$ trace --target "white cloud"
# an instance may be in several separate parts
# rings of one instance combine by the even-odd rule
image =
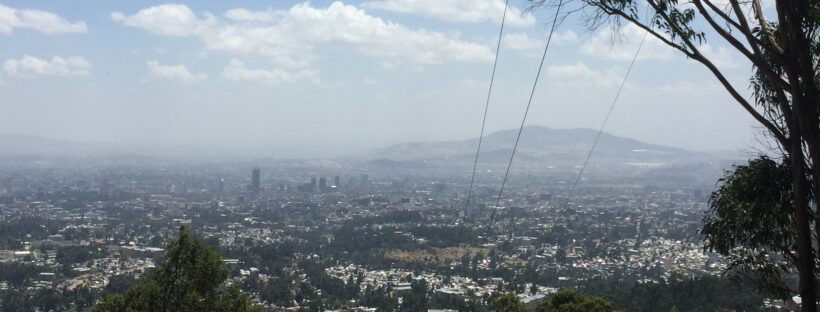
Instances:
[[[87,32],[87,25],[83,22],[70,22],[55,14],[47,11],[27,9],[17,9],[5,6],[0,4],[0,34],[12,34],[15,28],[30,28],[48,34],[71,33],[83,33]]]
[[[720,84],[707,80],[696,81],[686,80],[679,80],[677,81],[661,83],[656,85],[646,86],[644,90],[650,90],[663,96],[684,97],[693,95],[692,90],[698,90],[697,93],[701,95],[705,93],[713,93],[726,92]]]
[[[526,33],[509,33],[504,35],[502,42],[502,47],[514,50],[527,51],[539,51],[544,49],[544,45],[546,41],[546,36],[543,38],[534,38]],[[578,38],[577,34],[570,30],[567,31],[555,32],[552,39],[552,45],[561,46],[577,42]]]
[[[215,18],[211,15],[207,15],[202,19],[198,18],[186,5],[178,4],[163,4],[144,9],[131,16],[126,16],[120,12],[113,12],[110,17],[114,20],[122,23],[127,26],[142,28],[156,34],[170,36],[190,36],[209,31],[211,27],[215,26]]]
[[[632,59],[643,37],[645,32],[638,27],[631,24],[626,24],[616,32],[610,28],[605,28],[597,32],[587,41],[581,45],[581,51],[585,54],[604,59],[613,60],[623,60],[627,61]],[[668,46],[653,36],[648,35],[637,59],[644,60],[650,59],[657,60],[665,60],[672,59],[679,52]]]
[[[55,76],[59,77],[87,75],[92,67],[92,64],[82,57],[70,57],[64,58],[60,56],[54,56],[50,61],[27,55],[19,59],[12,59],[6,60],[3,64],[3,68],[6,74],[10,76],[32,77],[39,76]]]
[[[253,69],[246,67],[242,61],[232,59],[224,70],[222,75],[227,79],[237,81],[248,81],[270,83],[290,83],[300,81],[307,81],[317,83],[319,82],[318,70],[309,69],[300,69],[291,71],[279,68],[269,70],[261,69]]]
[[[473,62],[487,62],[492,60],[492,52],[484,45],[460,40],[442,33],[421,29],[413,29],[372,16],[354,6],[335,2],[324,8],[313,7],[308,3],[298,4],[285,11],[274,10],[254,11],[243,9],[229,10],[225,15],[227,19],[221,19],[209,14],[199,17],[184,5],[161,5],[147,8],[129,16],[119,12],[112,13],[111,18],[128,26],[140,28],[159,35],[174,36],[190,36],[199,38],[208,50],[229,52],[234,54],[264,56],[277,67],[294,68],[310,67],[316,49],[321,45],[329,45],[351,48],[364,55],[393,61],[420,64],[436,64],[450,61]]]
[[[720,68],[738,68],[742,67],[742,63],[738,60],[748,60],[736,50],[723,47],[719,47],[715,48],[709,44],[702,44],[699,48],[703,55],[710,60],[717,66]]]
[[[508,33],[503,36],[502,42],[502,46],[509,49],[516,50],[521,50],[525,51],[530,50],[538,50],[543,49],[544,42],[542,40],[530,37],[527,33]]]
[[[578,41],[578,37],[577,33],[576,33],[571,30],[564,31],[556,31],[553,37],[553,43],[560,46],[565,45],[576,43]]]
[[[207,78],[206,74],[193,74],[183,65],[165,65],[161,64],[156,60],[151,60],[146,62],[149,72],[149,79],[166,80],[177,80],[187,82],[194,82]]]
[[[631,60],[645,32],[641,29],[631,24],[627,24],[616,34],[610,29],[605,29],[596,33],[587,41],[581,45],[581,52],[602,59],[627,61]],[[742,67],[742,60],[746,59],[736,50],[721,46],[716,47],[707,43],[703,43],[697,48],[717,66],[723,68],[737,68]],[[683,57],[682,53],[668,46],[650,34],[646,39],[638,57],[639,60],[662,60],[679,59]]]
[[[269,9],[262,11],[253,11],[242,8],[237,8],[226,11],[225,16],[230,19],[235,21],[254,22],[271,22],[275,19],[284,15],[284,12],[271,9]]]
[[[583,63],[577,61],[577,63],[565,65],[551,65],[547,67],[546,72],[548,78],[555,84],[562,87],[580,87],[587,88],[591,87],[602,88],[608,88],[617,86],[623,78],[613,69],[605,71],[600,71],[592,69]]]
[[[449,0],[445,1],[437,0],[382,0],[362,3],[362,7],[398,12],[419,14],[450,22],[479,22],[492,21],[497,23],[501,22],[505,4],[504,0]],[[508,9],[505,23],[511,26],[531,26],[535,24],[536,19],[530,12],[524,13],[516,7],[510,6]]]

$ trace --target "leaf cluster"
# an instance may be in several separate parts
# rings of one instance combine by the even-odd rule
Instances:
[[[199,240],[188,233],[187,229],[183,225],[178,237],[169,243],[166,254],[160,266],[145,279],[121,294],[108,295],[94,307],[94,311],[212,311],[258,311],[259,307],[253,305],[248,296],[240,292],[239,287],[235,285],[224,287],[223,282],[228,277],[228,273],[222,262],[221,258],[211,247],[202,245]]]
[[[716,252],[727,257],[727,274],[737,279],[752,281],[763,290],[785,299],[789,298],[792,291],[788,278],[792,275],[798,260],[796,253],[797,236],[794,229],[794,208],[791,179],[791,170],[787,160],[781,163],[764,156],[751,160],[745,165],[738,166],[719,180],[718,187],[711,195],[708,209],[703,219],[702,233],[704,241],[704,251]]]

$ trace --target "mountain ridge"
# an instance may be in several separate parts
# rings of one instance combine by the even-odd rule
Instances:
[[[555,129],[542,126],[526,126],[523,130],[517,153],[522,158],[564,157],[575,158],[579,155],[585,155],[589,150],[598,134],[597,130],[587,128]],[[368,156],[372,159],[381,158],[406,161],[429,159],[474,157],[478,138],[432,142],[415,142],[396,144],[376,150]],[[595,155],[616,156],[628,156],[638,159],[692,156],[700,153],[679,148],[642,142],[635,139],[618,136],[603,132],[595,150]],[[508,129],[494,132],[485,136],[482,142],[482,149],[480,157],[487,161],[506,155],[508,159],[514,144],[518,129]]]

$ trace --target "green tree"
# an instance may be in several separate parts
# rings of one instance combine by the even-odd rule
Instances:
[[[211,247],[202,245],[199,240],[189,234],[187,228],[182,226],[178,237],[169,243],[166,254],[159,267],[143,281],[127,290],[124,294],[115,294],[107,296],[94,307],[94,311],[258,311],[259,307],[254,306],[246,295],[242,294],[236,284],[224,288],[222,284],[229,275],[220,257]]]
[[[373,290],[369,285],[361,297],[360,302],[361,305],[365,306],[378,308],[381,311],[394,311],[399,306],[397,298],[391,296],[390,292],[384,285]]]
[[[544,312],[612,312],[617,311],[612,303],[601,297],[583,295],[572,289],[560,289],[560,290],[551,296],[539,306],[539,311]]]
[[[491,304],[492,311],[499,312],[527,312],[532,311],[527,305],[520,301],[520,299],[514,294],[510,293],[506,293],[493,300]]]
[[[426,311],[429,307],[429,303],[427,293],[428,290],[427,283],[424,279],[416,281],[413,281],[411,285],[411,292],[403,297],[403,301],[400,308],[400,311]]]
[[[790,162],[793,205],[793,226],[796,236],[797,270],[799,274],[799,289],[803,304],[803,311],[816,311],[815,253],[820,250],[820,240],[817,240],[817,251],[812,248],[812,227],[817,235],[820,231],[820,214],[811,215],[811,202],[817,203],[816,195],[820,193],[820,153],[820,48],[820,1],[798,0],[776,2],[774,18],[769,18],[759,0],[730,0],[726,1],[704,0],[681,1],[675,0],[530,0],[534,7],[557,3],[574,2],[575,7],[567,11],[587,13],[587,24],[596,27],[606,24],[618,26],[625,22],[641,28],[654,38],[704,66],[717,80],[732,98],[764,128]],[[735,50],[753,69],[752,86],[755,101],[751,101],[740,92],[740,87],[732,83],[718,64],[706,53],[707,30],[711,37]]]
[[[709,202],[709,209],[703,219],[702,233],[705,244],[704,250],[716,252],[727,257],[728,261],[727,273],[736,278],[752,281],[762,289],[784,300],[789,300],[794,290],[790,288],[786,279],[794,270],[798,263],[798,256],[795,250],[797,239],[794,226],[791,174],[789,162],[780,163],[761,155],[759,158],[751,160],[746,165],[738,166],[719,180],[718,188],[712,193]]]

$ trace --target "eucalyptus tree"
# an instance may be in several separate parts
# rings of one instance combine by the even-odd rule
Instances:
[[[820,0],[774,0],[774,8],[768,8],[759,0],[529,0],[533,7],[556,6],[566,12],[581,13],[588,26],[593,29],[606,24],[618,27],[626,23],[634,25],[666,45],[705,67],[735,101],[765,129],[789,161],[793,203],[792,225],[796,238],[796,252],[800,294],[804,311],[816,311],[815,258],[812,243],[812,232],[820,232],[820,214],[812,215],[812,204],[817,202],[815,194],[820,194],[820,98],[820,74]],[[754,98],[750,100],[740,91],[742,87],[732,83],[724,71],[704,52],[706,39],[719,42],[735,50],[753,69],[751,80]],[[816,248],[820,251],[820,239]]]
[[[791,176],[788,162],[779,162],[763,156],[736,167],[719,180],[718,187],[711,195],[709,202],[709,209],[703,220],[702,234],[705,242],[705,249],[726,256],[728,263],[726,273],[735,278],[754,282],[759,288],[784,300],[790,300],[793,284],[789,279],[798,263],[798,258],[795,252],[797,239],[793,226],[793,206]]]

